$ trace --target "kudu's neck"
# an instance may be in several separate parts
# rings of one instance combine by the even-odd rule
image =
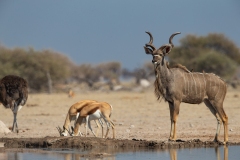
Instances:
[[[164,59],[159,65],[158,63],[156,67],[155,65],[155,75],[157,79],[161,79],[161,82],[168,81],[170,79],[171,73],[168,67],[168,65],[166,61]]]

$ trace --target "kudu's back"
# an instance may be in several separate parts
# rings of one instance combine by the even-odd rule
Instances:
[[[227,89],[227,85],[226,84],[221,78],[214,74],[210,73],[189,72],[188,72],[183,72],[181,73],[182,85],[182,91],[183,95],[182,98],[182,102],[194,104],[198,104],[202,102],[203,102],[204,98],[207,98],[208,100],[217,102],[222,103],[224,100],[226,93]]]

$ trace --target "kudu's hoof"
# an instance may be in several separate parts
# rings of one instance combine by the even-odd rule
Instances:
[[[176,140],[172,139],[168,139],[168,142],[176,142]]]

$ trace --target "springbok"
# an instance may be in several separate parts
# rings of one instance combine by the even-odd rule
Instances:
[[[60,134],[60,136],[67,136],[69,132],[70,136],[71,135],[70,131],[70,127],[71,121],[75,120],[74,124],[74,126],[78,118],[79,114],[79,113],[83,107],[87,106],[91,103],[96,102],[98,101],[92,100],[82,100],[84,101],[80,101],[72,105],[69,109],[66,117],[65,122],[63,126],[63,129],[62,129],[58,126],[57,128]],[[80,136],[82,136],[82,133],[79,131]]]
[[[105,122],[107,126],[107,131],[104,137],[105,138],[107,138],[108,133],[110,129],[111,126],[112,128],[113,134],[113,138],[115,138],[115,126],[113,122],[110,118],[110,117],[112,113],[112,106],[109,104],[105,102],[94,102],[85,107],[79,112],[79,116],[75,124],[75,126],[72,135],[74,136],[78,135],[80,125],[82,124],[84,119],[86,119],[86,125],[87,123],[89,127],[91,130],[90,122],[89,124],[89,120],[92,116],[92,120],[95,119],[100,119],[102,118]],[[102,129],[102,136],[103,134],[103,127]],[[86,131],[87,133],[87,129],[86,127]],[[99,121],[100,123],[102,122],[100,121]],[[89,115],[89,119],[88,117]]]
[[[146,54],[151,54],[153,57],[152,62],[154,65],[156,79],[154,84],[155,88],[155,94],[158,99],[163,98],[169,103],[171,126],[169,140],[176,141],[176,128],[177,118],[179,114],[180,106],[181,102],[193,104],[199,104],[203,101],[208,108],[209,108],[212,114],[216,117],[217,121],[217,128],[215,137],[214,141],[218,141],[218,137],[219,135],[222,122],[224,126],[224,143],[228,142],[228,118],[223,108],[223,103],[227,90],[227,86],[225,82],[220,78],[214,74],[210,73],[189,72],[184,66],[178,65],[178,67],[173,68],[169,68],[167,63],[164,58],[168,54],[174,46],[172,42],[172,39],[175,35],[180,34],[179,32],[172,34],[169,39],[169,44],[164,45],[157,49],[155,47],[152,43],[153,42],[153,38],[150,32],[146,32],[150,37],[149,43],[145,44],[144,48]]]
[[[111,120],[110,118],[112,111],[112,106],[109,104],[105,102],[99,102],[92,100],[84,100],[74,104],[70,107],[63,126],[63,130],[59,127],[57,127],[58,130],[61,136],[67,136],[68,131],[71,136],[75,136],[79,135],[79,128],[82,123],[86,122],[86,124],[85,137],[87,134],[87,125],[94,135],[95,136],[96,136],[91,127],[90,121],[93,120],[98,120],[102,127],[102,138],[103,136],[103,124],[101,120],[101,118],[104,120],[107,125],[107,131],[105,137],[107,137],[109,131],[109,127],[111,126],[113,130],[113,138],[115,138],[115,133],[114,124]],[[68,130],[71,120],[77,120],[75,121],[74,130],[72,126],[72,133]]]

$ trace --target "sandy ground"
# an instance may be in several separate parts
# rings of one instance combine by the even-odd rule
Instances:
[[[26,105],[18,112],[18,124],[20,131],[19,133],[0,134],[0,137],[11,138],[40,138],[48,136],[60,136],[56,128],[58,126],[63,126],[66,115],[70,106],[76,102],[86,99],[90,99],[109,102],[113,107],[113,113],[111,118],[114,122],[116,126],[116,139],[133,139],[154,140],[164,141],[168,139],[170,128],[170,121],[168,104],[162,100],[161,102],[157,101],[152,88],[150,88],[143,92],[128,92],[124,91],[104,93],[102,92],[86,92],[78,93],[75,97],[70,98],[65,94],[30,94]],[[202,141],[210,141],[214,139],[217,123],[215,118],[204,104],[195,105],[182,103],[180,107],[180,112],[177,127],[177,138],[183,140],[199,139]],[[227,94],[224,103],[224,108],[229,118],[229,142],[240,142],[240,105],[239,101],[240,97],[240,91],[230,89]],[[12,127],[13,115],[10,109],[6,109],[2,106],[0,109],[0,120],[4,122],[8,127]],[[223,141],[223,127],[221,127],[220,140]],[[92,125],[95,131],[97,129],[92,121]],[[108,137],[112,137],[112,132],[110,132]],[[94,136],[90,132],[88,136],[89,137]],[[84,131],[84,127],[82,126],[80,131]]]

